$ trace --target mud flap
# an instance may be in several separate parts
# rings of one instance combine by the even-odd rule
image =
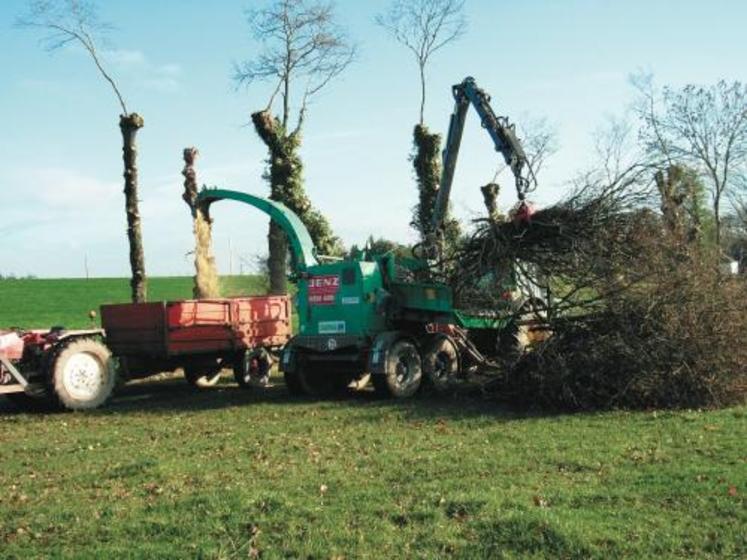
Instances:
[[[403,333],[396,331],[387,331],[377,335],[375,339],[369,354],[368,365],[368,371],[374,376],[379,375],[381,376],[386,374],[386,366],[388,353],[394,343],[402,337]]]
[[[295,373],[297,370],[298,352],[293,343],[292,339],[284,348],[282,352],[280,361],[279,368],[282,373]]]

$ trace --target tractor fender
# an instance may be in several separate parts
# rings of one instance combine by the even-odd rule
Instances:
[[[102,329],[88,329],[86,330],[65,330],[60,333],[57,339],[59,341],[67,341],[73,338],[85,338],[98,337],[105,338],[105,331]]]
[[[386,373],[386,365],[389,351],[396,341],[407,339],[419,348],[420,346],[416,340],[401,331],[386,331],[378,334],[375,338],[369,354],[368,363],[368,371],[373,375],[382,375]]]

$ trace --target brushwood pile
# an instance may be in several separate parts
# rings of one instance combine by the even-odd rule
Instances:
[[[616,408],[692,408],[721,406],[744,401],[747,384],[747,283],[743,277],[723,274],[719,269],[719,252],[670,228],[652,203],[651,192],[639,186],[641,177],[628,175],[610,184],[595,182],[578,187],[567,199],[534,213],[527,221],[493,216],[478,221],[451,266],[452,281],[459,306],[481,308],[498,305],[499,290],[475,282],[513,265],[519,285],[533,285],[552,295],[535,314],[551,335],[508,366],[500,381],[490,385],[501,397],[525,405],[564,410],[586,410]]]

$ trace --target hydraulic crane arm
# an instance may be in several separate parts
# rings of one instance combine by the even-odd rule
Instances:
[[[496,151],[501,153],[515,178],[518,197],[523,201],[531,185],[530,180],[524,176],[524,170],[529,168],[526,155],[512,125],[506,117],[497,116],[490,105],[490,96],[478,87],[473,77],[468,77],[460,84],[453,86],[452,90],[455,101],[455,108],[451,118],[448,135],[443,153],[443,166],[441,179],[432,219],[432,231],[439,231],[448,207],[453,179],[464,130],[468,110],[471,104],[480,117],[482,125],[489,133],[494,143]]]
[[[221,200],[232,200],[248,204],[269,215],[282,229],[288,238],[292,260],[292,271],[297,274],[306,272],[309,267],[318,264],[312,239],[307,229],[299,217],[283,204],[272,200],[237,191],[212,188],[205,188],[199,194],[196,200],[197,204],[208,204]]]

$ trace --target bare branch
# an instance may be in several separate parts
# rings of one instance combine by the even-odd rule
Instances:
[[[16,27],[41,29],[47,32],[42,41],[48,51],[57,50],[70,43],[78,42],[90,56],[102,77],[108,82],[114,92],[125,116],[129,114],[123,97],[116,83],[101,61],[97,45],[103,40],[105,33],[112,29],[111,25],[101,21],[98,17],[96,4],[85,0],[32,0],[29,4],[29,11],[27,15],[19,17],[16,22]]]
[[[691,166],[706,178],[711,196],[716,228],[716,242],[720,241],[722,203],[738,189],[740,172],[747,164],[747,87],[739,82],[728,83],[723,81],[711,86],[688,85],[680,89],[664,88],[659,96],[649,75],[647,82],[639,79],[635,83],[640,95],[636,108],[641,123],[640,136],[651,158],[666,159],[669,165],[682,164]]]
[[[464,13],[464,0],[394,0],[387,12],[376,16],[376,23],[383,28],[397,41],[413,53],[418,65],[421,87],[420,124],[423,125],[426,95],[426,68],[433,54],[452,42],[460,38],[466,31],[467,22]]]
[[[269,100],[267,107],[271,109],[278,95],[282,92],[283,106],[283,126],[288,127],[289,113],[296,83],[304,83],[297,128],[300,129],[310,99],[344,71],[355,58],[357,51],[356,47],[334,20],[334,9],[332,4],[315,0],[276,0],[266,8],[248,11],[247,17],[252,35],[263,47],[261,53],[253,59],[234,66],[234,79],[238,85],[249,86],[256,82],[277,79],[278,83]]]

